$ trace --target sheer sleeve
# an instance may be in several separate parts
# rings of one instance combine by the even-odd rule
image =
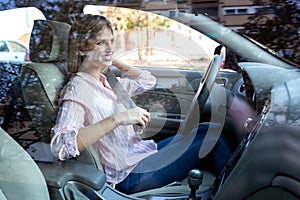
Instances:
[[[56,124],[51,131],[51,143],[50,145],[52,154],[61,160],[64,160],[79,155],[79,152],[76,141],[76,137],[79,129],[83,127],[84,121],[84,107],[78,103],[71,101],[64,101],[61,106],[57,117]]]
[[[121,77],[120,82],[123,86],[128,92],[130,96],[134,96],[138,94],[140,94],[154,87],[156,83],[157,80],[156,79],[149,71],[143,70],[141,74],[136,78],[134,79],[122,78]]]

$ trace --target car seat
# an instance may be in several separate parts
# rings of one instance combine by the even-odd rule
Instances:
[[[39,138],[39,142],[35,142],[25,149],[38,164],[46,179],[50,192],[51,198],[58,199],[64,199],[64,188],[70,180],[77,180],[96,189],[102,188],[105,181],[105,174],[103,173],[100,162],[92,154],[93,149],[89,148],[78,157],[76,163],[72,160],[65,162],[58,162],[56,158],[50,153],[50,131],[54,124],[57,112],[57,98],[60,90],[63,86],[66,78],[68,77],[66,61],[68,45],[68,40],[70,25],[65,23],[47,20],[35,20],[31,35],[30,41],[31,63],[28,63],[21,67],[20,77],[22,93],[25,104],[32,121],[34,127],[36,131],[35,136]]]
[[[68,39],[70,28],[70,24],[47,20],[35,20],[30,39],[30,58],[32,62],[25,65],[21,68],[20,76],[22,92],[26,107],[37,133],[36,134],[42,143],[35,146],[40,146],[45,150],[44,155],[47,155],[50,160],[55,159],[45,152],[49,150],[45,145],[50,143],[50,131],[54,124],[57,112],[57,102],[59,93],[68,77],[67,63]],[[93,149],[89,149],[81,154],[85,155],[78,159],[83,159],[82,162],[91,163],[101,169],[101,164],[89,153]],[[33,156],[33,152],[29,152]],[[40,158],[36,158],[37,161]]]
[[[57,110],[57,100],[60,91],[68,79],[69,76],[67,62],[68,37],[69,35],[70,25],[65,23],[47,20],[36,20],[34,24],[30,41],[30,54],[32,62],[27,64],[22,67],[20,75],[23,97],[28,111],[41,142],[35,144],[34,152],[28,151],[36,161],[42,161],[53,162],[58,161],[49,154],[50,129],[54,126]],[[135,194],[130,197],[127,196],[126,199],[132,198],[133,199],[140,197],[155,195],[165,195],[169,194],[176,195],[188,195],[190,190],[186,180],[181,183],[178,182],[164,187]],[[93,166],[102,172],[99,178],[91,182],[87,180],[89,177],[82,177],[83,180],[93,185],[94,189],[99,190],[103,180],[104,173],[100,161],[93,154],[94,148],[90,147],[76,158],[78,162]],[[215,178],[211,173],[204,173],[203,185],[199,188],[198,193],[208,191]],[[65,160],[58,166],[54,164],[50,167],[44,163],[38,165],[42,168],[42,172],[46,173],[46,180],[51,179],[51,173],[58,170],[54,168],[67,165]],[[117,194],[123,196],[116,191],[112,191],[109,196]],[[55,195],[60,192],[52,192],[51,195]],[[55,180],[51,180],[52,185]],[[103,185],[107,188],[109,186]]]
[[[0,189],[0,199],[12,199],[35,200],[45,200],[50,199],[46,183],[42,173],[37,165],[26,151],[12,138],[1,128],[0,129]]]

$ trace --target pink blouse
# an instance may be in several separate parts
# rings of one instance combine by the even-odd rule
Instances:
[[[94,78],[87,73],[77,72],[70,80],[63,90],[61,95],[60,104],[60,108],[56,122],[56,124],[52,129],[51,150],[53,154],[61,160],[67,159],[71,157],[76,157],[79,153],[76,142],[76,136],[80,128],[93,124],[126,109],[118,100],[116,95],[111,89],[107,81],[105,76],[102,75],[100,79],[104,79],[106,87],[103,86]],[[137,164],[138,162],[157,151],[157,144],[152,140],[143,140],[138,137],[134,130],[133,125],[127,126],[119,126],[101,138],[93,145],[106,173],[107,181],[116,184],[124,180]],[[153,87],[156,82],[156,78],[147,71],[143,71],[140,76],[135,79],[121,78],[120,82],[131,96],[141,93]]]

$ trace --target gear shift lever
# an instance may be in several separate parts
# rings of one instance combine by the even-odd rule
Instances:
[[[196,200],[196,192],[199,187],[202,183],[203,179],[203,175],[201,171],[196,169],[194,169],[190,171],[188,175],[188,182],[190,189],[191,189],[190,194],[188,199],[191,200]]]

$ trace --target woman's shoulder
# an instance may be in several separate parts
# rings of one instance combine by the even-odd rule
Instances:
[[[65,89],[75,91],[80,88],[84,87],[85,83],[85,82],[81,77],[76,74],[74,74],[69,80],[66,85],[65,88]]]
[[[75,88],[75,89],[78,88],[85,88],[91,86],[91,83],[90,76],[89,76],[84,73],[77,72],[77,73],[73,75],[70,79],[68,83],[68,87]]]
[[[69,80],[65,86],[62,92],[62,97],[64,98],[68,98],[73,97],[73,98],[77,96],[82,96],[82,94],[86,95],[90,93],[88,92],[91,88],[89,83],[81,76],[77,74],[74,74]]]

